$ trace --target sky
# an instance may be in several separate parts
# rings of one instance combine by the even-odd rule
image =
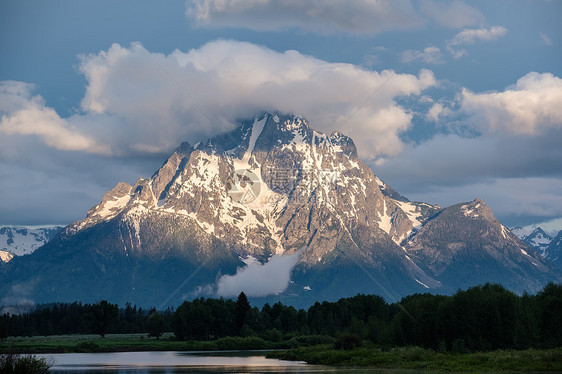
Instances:
[[[305,116],[317,130],[329,133],[337,129],[355,139],[360,156],[380,178],[409,199],[447,206],[481,197],[506,226],[540,225],[551,233],[562,228],[562,1],[499,0],[495,1],[376,0],[226,0],[150,1],[0,0],[0,225],[35,225],[68,224],[83,217],[119,180],[133,184],[140,177],[149,178],[181,141],[195,142],[232,129],[238,120],[266,110]]]

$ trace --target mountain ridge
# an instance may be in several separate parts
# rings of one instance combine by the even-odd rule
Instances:
[[[121,182],[105,194],[101,202],[88,211],[86,218],[70,224],[53,240],[40,249],[29,259],[13,259],[0,273],[14,285],[26,285],[30,298],[83,298],[103,297],[122,302],[131,301],[159,304],[162,293],[170,293],[171,303],[201,295],[217,295],[226,280],[240,288],[230,287],[230,293],[218,296],[233,296],[249,284],[244,272],[256,271],[263,278],[254,280],[266,287],[271,278],[290,279],[286,286],[269,285],[272,297],[299,304],[354,295],[359,292],[380,294],[391,300],[416,292],[454,292],[457,288],[489,281],[503,282],[518,292],[536,291],[549,280],[561,280],[554,267],[533,252],[494,217],[490,209],[479,199],[445,208],[421,202],[411,202],[383,182],[358,156],[353,140],[337,131],[327,135],[312,129],[305,118],[277,113],[267,113],[248,121],[243,121],[233,131],[194,145],[183,142],[150,178],[141,178],[133,185]],[[275,268],[269,262],[280,256],[299,256],[292,268]],[[93,297],[86,294],[93,286],[98,292]],[[59,264],[53,265],[52,254],[58,254]],[[495,269],[491,276],[477,269]],[[14,293],[6,292],[1,297],[18,297]],[[268,273],[261,271],[269,264]]]
[[[531,248],[541,255],[544,258],[550,261],[560,269],[562,269],[562,230],[559,231],[557,235],[553,236],[547,234],[541,227],[537,227],[529,233],[524,231],[520,228],[515,228],[514,231],[519,238]]]
[[[55,236],[62,230],[62,226],[28,227],[22,226],[5,226],[0,228],[0,260],[6,262],[10,261],[15,256],[21,256],[31,254],[38,248],[43,245]]]

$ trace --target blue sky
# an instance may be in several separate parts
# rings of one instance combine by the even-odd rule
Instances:
[[[318,130],[329,132],[337,128],[356,139],[361,156],[381,178],[410,199],[446,205],[481,197],[506,225],[527,225],[559,219],[548,227],[562,230],[562,47],[562,1],[323,1],[219,0],[173,1],[0,1],[0,224],[34,225],[72,222],[83,217],[88,209],[101,200],[103,193],[122,180],[133,184],[139,176],[148,177],[182,140],[194,142],[230,128],[235,120],[263,109],[290,112],[307,117]],[[181,83],[221,123],[211,120],[169,76]]]

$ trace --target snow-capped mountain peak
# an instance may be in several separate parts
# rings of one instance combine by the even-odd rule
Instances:
[[[265,113],[241,124],[231,131],[195,145],[183,142],[150,178],[139,178],[135,184],[119,183],[105,194],[101,202],[88,211],[86,218],[67,226],[62,234],[34,253],[33,262],[25,270],[39,274],[47,281],[37,285],[36,296],[60,300],[63,293],[73,299],[101,297],[133,302],[146,297],[152,303],[165,290],[172,290],[189,280],[181,299],[220,291],[224,275],[232,283],[241,269],[276,265],[279,258],[291,265],[282,279],[291,279],[282,295],[277,293],[283,286],[274,285],[276,295],[289,298],[330,299],[354,295],[359,292],[377,293],[394,300],[410,293],[436,289],[446,292],[484,282],[501,282],[518,291],[533,290],[558,277],[549,264],[526,246],[496,219],[484,202],[479,199],[445,208],[421,202],[412,202],[395,191],[359,159],[353,140],[338,131],[328,135],[313,129],[305,118],[279,113]],[[92,296],[92,287],[76,290],[75,285],[89,283],[80,276],[96,276],[104,286]],[[42,263],[55,260],[73,270],[63,274],[53,271],[54,267],[41,268]],[[12,272],[0,273],[0,281],[21,282],[20,275],[14,266]],[[269,280],[259,278],[251,282],[267,284]]]
[[[15,256],[21,256],[33,253],[38,248],[43,245],[55,236],[62,228],[61,226],[43,227],[34,227],[32,228],[20,226],[8,226],[0,228],[0,251],[1,261],[8,262]]]
[[[355,145],[350,138],[338,132],[327,135],[312,129],[307,120],[299,117],[276,114],[266,114],[250,122],[245,122],[232,132],[209,140],[206,145],[195,148],[183,143],[150,179],[141,179],[133,186],[121,182],[106,194],[101,203],[90,210],[87,217],[67,228],[66,233],[70,235],[104,221],[108,221],[123,213],[131,223],[130,229],[137,231],[139,213],[182,215],[194,221],[205,234],[231,241],[235,248],[242,244],[253,248],[252,255],[266,258],[270,252],[263,252],[264,242],[276,253],[294,250],[304,244],[316,244],[315,233],[302,231],[302,221],[312,219],[311,214],[329,215],[341,226],[351,225],[350,221],[382,230],[400,245],[427,217],[427,212],[439,208],[428,204],[412,203],[381,192],[388,189],[358,157]],[[241,178],[245,178],[244,184],[252,184],[250,191],[257,196],[251,201],[239,201],[233,199],[232,188],[241,183]],[[330,252],[334,245],[323,243],[320,251]]]

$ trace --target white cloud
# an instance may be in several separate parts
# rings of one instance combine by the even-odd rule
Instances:
[[[410,29],[421,26],[422,18],[417,14],[408,0],[381,0],[377,1],[367,0],[334,0],[328,1],[314,0],[191,0],[186,2],[186,15],[194,20],[196,25],[205,27],[218,28],[225,27],[246,28],[259,31],[274,31],[295,28],[307,31],[328,34],[343,32],[355,34],[372,34],[384,31]]]
[[[420,193],[415,197],[427,201],[442,202],[444,206],[465,201],[470,201],[476,197],[482,198],[490,207],[496,216],[502,218],[507,218],[511,221],[516,221],[520,216],[560,217],[562,214],[562,197],[559,193],[562,189],[562,178],[541,178],[531,177],[529,178],[494,178],[490,180],[455,186],[440,186],[428,191]]]
[[[434,122],[438,122],[440,117],[442,117],[446,116],[452,112],[449,108],[446,107],[442,104],[438,102],[435,102],[428,111],[426,115],[426,120]]]
[[[411,144],[399,155],[374,168],[375,173],[395,189],[412,200],[433,203],[446,206],[480,197],[490,206],[498,217],[510,220],[511,224],[518,221],[519,217],[531,216],[546,217],[562,217],[562,172],[559,168],[562,151],[558,145],[562,137],[559,131],[552,140],[532,140],[509,137],[487,137],[465,138],[455,135],[438,135],[429,140],[418,145]]]
[[[552,219],[545,221],[543,221],[522,227],[526,232],[530,233],[538,227],[542,228],[546,233],[554,237],[558,234],[561,229],[562,231],[562,217],[558,218]]]
[[[115,144],[113,148],[164,151],[177,146],[178,139],[191,141],[200,140],[231,128],[235,119],[252,117],[257,111],[274,110],[306,116],[318,130],[329,132],[343,125],[342,131],[357,140],[361,156],[371,158],[383,154],[397,154],[403,145],[398,135],[409,127],[412,114],[396,103],[397,97],[420,94],[426,88],[437,84],[431,71],[422,70],[419,75],[399,74],[389,70],[371,72],[350,64],[326,62],[291,50],[281,53],[249,43],[220,40],[186,52],[176,51],[167,56],[151,53],[137,43],[125,48],[115,44],[109,50],[93,55],[83,56],[80,69],[89,81],[81,107],[87,112],[102,117],[97,123],[97,131],[106,133],[107,137],[124,145]],[[108,118],[120,122],[119,128],[111,127],[113,134],[102,122]],[[348,117],[376,90],[376,95],[347,122]]]
[[[406,63],[412,62],[418,60],[422,61],[429,64],[441,64],[445,63],[443,55],[438,47],[432,46],[428,46],[423,51],[415,50],[407,50],[402,53],[402,61]]]
[[[298,261],[299,257],[298,252],[290,255],[275,255],[269,259],[269,261],[263,264],[256,262],[250,263],[246,267],[238,269],[236,275],[225,275],[219,278],[217,282],[217,295],[227,297],[236,296],[241,292],[252,297],[260,297],[279,293],[284,291],[288,286],[290,279],[291,271]]]
[[[483,93],[474,93],[466,89],[462,91],[462,103],[461,110],[471,116],[471,125],[482,131],[503,131],[515,134],[535,135],[548,128],[562,128],[562,79],[550,73],[542,73],[530,72],[518,80],[516,84],[501,92]]]
[[[107,50],[83,57],[79,68],[88,82],[80,111],[66,118],[62,117],[39,96],[33,94],[34,86],[20,82],[3,82],[0,87],[0,178],[5,199],[0,208],[0,219],[10,224],[33,224],[68,223],[82,217],[85,211],[99,201],[104,192],[122,180],[133,183],[141,176],[150,175],[161,163],[163,158],[182,141],[194,142],[222,132],[232,127],[235,119],[252,117],[257,111],[274,110],[306,116],[315,128],[328,133],[344,124],[341,130],[354,138],[363,157],[375,157],[381,154],[398,154],[403,145],[399,134],[409,128],[412,112],[396,103],[399,97],[420,95],[425,88],[436,84],[433,74],[423,69],[419,75],[397,74],[390,70],[372,72],[350,64],[331,63],[292,51],[281,53],[253,44],[230,41],[216,41],[186,52],[176,51],[168,55],[149,52],[138,43],[125,48],[116,44]],[[375,95],[347,122],[348,117],[376,91]]]
[[[541,39],[544,44],[549,46],[552,45],[552,40],[547,34],[540,32],[539,31],[539,35]]]
[[[91,153],[110,154],[110,149],[106,146],[102,145],[93,138],[84,134],[58,115],[55,110],[46,106],[42,97],[30,95],[34,86],[20,82],[9,81],[0,83],[0,123],[0,132],[6,137],[17,135],[25,136],[29,135],[38,137],[46,144],[56,149],[66,151],[83,151]]]
[[[466,29],[460,32],[452,39],[447,44],[447,48],[456,59],[469,54],[465,49],[460,49],[452,48],[464,45],[469,45],[479,41],[491,41],[503,36],[507,33],[507,29],[501,26],[494,26],[488,29],[484,28],[476,29]]]
[[[507,32],[506,28],[499,26],[494,26],[489,29],[482,28],[480,29],[466,29],[457,34],[450,42],[449,44],[454,46],[459,45],[473,44],[477,41],[488,41],[495,40],[502,36]]]
[[[420,11],[426,16],[439,25],[450,28],[462,28],[484,22],[484,17],[480,11],[460,1],[447,2],[439,1],[431,1],[427,0],[420,3]]]
[[[434,102],[426,114],[426,120],[447,124],[450,130],[460,133],[467,128],[470,135],[438,134],[425,141],[407,144],[401,153],[375,165],[374,172],[397,190],[413,199],[447,205],[479,197],[488,202],[496,215],[516,224],[520,217],[542,217],[546,220],[562,216],[562,170],[560,166],[562,155],[562,79],[550,73],[538,73],[530,72],[502,91],[475,93],[463,88],[454,102],[447,103],[442,100]]]

